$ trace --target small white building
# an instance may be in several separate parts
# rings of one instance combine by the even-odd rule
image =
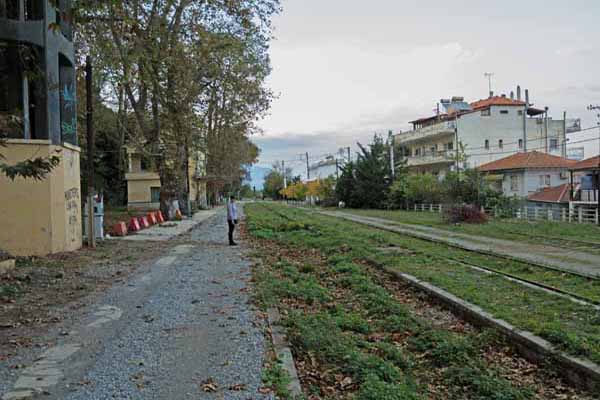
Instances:
[[[509,98],[505,95],[494,96],[470,103],[465,102],[463,97],[454,97],[449,100],[441,100],[436,115],[412,121],[413,130],[394,135],[395,146],[399,148],[401,155],[405,157],[409,171],[420,173],[425,172],[442,175],[457,168],[474,168],[519,152],[535,151],[565,157],[566,153],[566,121],[551,118],[547,109],[534,108],[532,104],[522,99],[518,87],[516,99],[512,93]]]
[[[479,166],[478,170],[487,174],[487,178],[493,187],[503,192],[505,196],[525,198],[543,189],[569,184],[569,169],[575,165],[576,161],[553,155],[533,151],[525,153],[519,153]]]
[[[328,156],[323,160],[310,166],[309,168],[310,176],[310,180],[321,179],[325,179],[331,177],[331,176],[335,177],[338,172],[338,165],[336,159],[332,156]]]

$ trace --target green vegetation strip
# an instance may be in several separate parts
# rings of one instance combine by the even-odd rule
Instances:
[[[264,309],[276,305],[285,309],[288,335],[295,352],[317,360],[323,366],[322,380],[334,379],[330,387],[336,386],[341,393],[323,393],[323,387],[309,387],[309,392],[327,398],[344,398],[360,400],[457,399],[490,399],[505,400],[534,398],[534,391],[529,386],[513,384],[502,376],[507,372],[488,362],[482,354],[492,345],[498,345],[497,338],[487,332],[456,333],[433,325],[426,320],[414,316],[410,309],[396,300],[386,288],[374,280],[367,268],[355,262],[356,250],[348,247],[345,236],[357,234],[357,229],[343,231],[323,218],[315,218],[299,212],[273,206],[251,205],[246,207],[249,233],[259,238],[274,240],[296,249],[298,258],[288,256],[282,251],[276,260],[257,272],[257,294],[259,302]],[[316,248],[327,257],[324,265],[307,262],[309,248]]]
[[[346,209],[345,212],[363,216],[376,217],[403,223],[420,225],[433,227],[459,233],[469,234],[480,237],[487,237],[546,245],[555,245],[600,255],[600,228],[592,224],[572,224],[559,222],[539,221],[534,222],[515,220],[507,220],[491,219],[487,224],[462,224],[454,225],[444,222],[441,215],[435,212],[394,211],[378,210],[362,210]]]
[[[600,299],[598,282],[516,263],[492,258],[405,236],[326,216],[311,214],[305,211],[272,205],[276,210],[294,218],[294,223],[310,227],[310,229],[296,229],[284,239],[326,251],[338,251],[341,245],[351,248],[351,256],[357,259],[374,259],[378,262],[426,281],[480,307],[497,318],[505,320],[520,329],[529,331],[545,339],[570,355],[586,358],[600,364],[600,315],[594,308],[576,303],[563,298],[509,281],[500,276],[487,274],[443,259],[442,255],[465,260],[482,265],[489,265],[499,270],[509,271],[516,276],[527,275],[531,281],[540,281],[595,300]],[[383,250],[393,246],[399,250],[392,252]]]

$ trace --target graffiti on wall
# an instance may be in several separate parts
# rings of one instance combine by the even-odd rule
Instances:
[[[65,198],[65,204],[68,224],[67,228],[68,238],[71,242],[76,242],[78,238],[81,227],[80,217],[80,196],[78,188],[72,188],[64,192]]]
[[[74,110],[75,108],[75,102],[76,100],[75,95],[75,91],[73,85],[67,86],[69,85],[65,85],[61,93],[61,96],[63,100],[64,106],[66,110]]]

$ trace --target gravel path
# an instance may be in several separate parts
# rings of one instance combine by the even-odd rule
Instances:
[[[88,400],[113,399],[263,399],[272,397],[260,394],[262,364],[264,355],[264,337],[254,309],[249,303],[247,289],[250,278],[250,262],[244,259],[245,247],[232,248],[227,245],[225,216],[223,210],[191,231],[191,242],[178,246],[124,284],[111,288],[100,302],[91,307],[86,317],[63,338],[58,340],[52,354],[45,353],[22,373],[11,395],[25,395],[31,386],[46,379],[51,383],[54,375],[58,377],[56,384],[41,388],[46,399]]]

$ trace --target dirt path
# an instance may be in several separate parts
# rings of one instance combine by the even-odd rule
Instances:
[[[322,212],[322,214],[340,218],[395,232],[452,244],[466,249],[506,256],[525,261],[545,265],[555,269],[573,272],[583,275],[596,278],[600,278],[600,256],[588,253],[545,245],[541,245],[477,236],[449,231],[425,226],[401,223],[380,218],[360,216],[342,212]]]
[[[226,246],[225,216],[223,210],[191,231],[191,240],[175,247],[161,257],[149,263],[124,282],[114,286],[84,311],[82,317],[48,339],[53,345],[35,350],[0,364],[0,392],[3,400],[26,398],[41,393],[45,399],[93,400],[100,399],[261,399],[270,397],[259,393],[264,347],[261,323],[250,304],[247,291],[250,278],[250,262],[244,258],[245,247],[233,248]]]

